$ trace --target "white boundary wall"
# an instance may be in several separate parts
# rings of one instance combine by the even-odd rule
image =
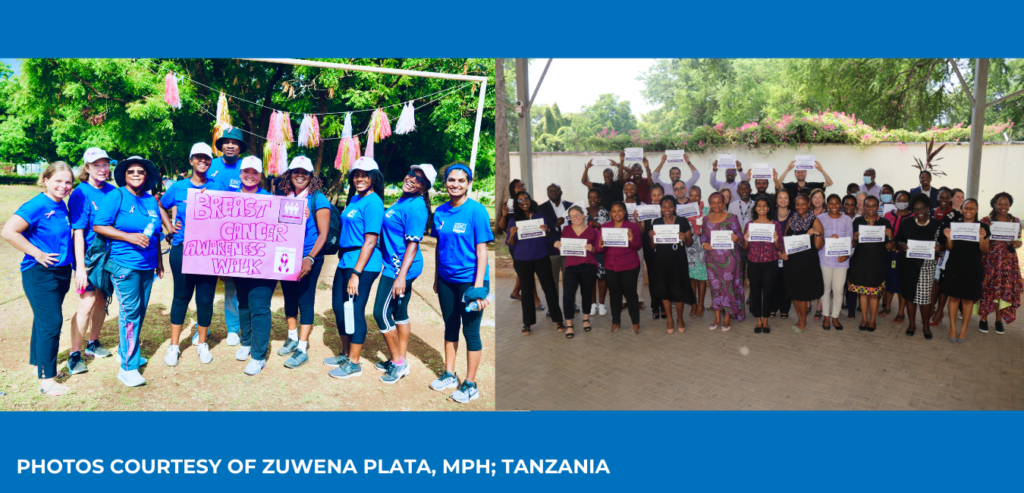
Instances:
[[[768,163],[782,173],[795,154],[814,154],[835,183],[827,191],[842,195],[849,183],[861,183],[865,167],[876,168],[878,184],[890,184],[897,190],[919,186],[913,157],[925,158],[925,144],[878,144],[861,150],[849,145],[816,145],[808,149],[777,148],[768,156],[745,147],[723,149],[717,152],[735,154],[747,171],[754,163]],[[1019,217],[1024,217],[1024,143],[985,145],[983,151],[980,196],[982,214],[988,214],[988,202],[995,193],[1007,190],[1016,200],[1010,212]],[[538,203],[546,201],[546,187],[554,182],[562,186],[565,200],[576,203],[586,200],[586,187],[580,183],[586,161],[595,156],[610,157],[618,161],[618,152],[541,152],[533,154],[534,188],[531,194]],[[948,175],[933,177],[932,186],[966,189],[969,153],[969,144],[946,145],[938,156],[943,158],[935,163]],[[690,154],[690,160],[702,174],[698,183],[705,199],[710,192],[711,163],[716,159],[716,154]],[[510,153],[510,179],[522,178],[518,153]],[[657,168],[662,152],[645,152],[652,171]],[[603,168],[593,167],[589,177],[592,182],[601,182]],[[818,171],[808,171],[807,180],[815,182],[825,181]],[[690,175],[690,169],[684,163],[681,167],[684,182]],[[667,178],[670,164],[662,168],[662,175]],[[785,181],[796,181],[791,171]],[[724,171],[719,171],[719,178],[724,180]]]

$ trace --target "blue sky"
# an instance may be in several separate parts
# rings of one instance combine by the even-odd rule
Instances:
[[[0,58],[0,63],[3,63],[11,67],[14,71],[14,75],[17,76],[19,72],[20,65],[20,61],[18,59],[10,58]]]

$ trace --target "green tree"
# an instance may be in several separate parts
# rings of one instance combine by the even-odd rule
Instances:
[[[619,101],[619,97],[612,94],[602,94],[593,105],[583,107],[578,115],[574,116],[572,120],[572,129],[575,135],[584,138],[592,137],[605,129],[619,133],[629,132],[638,128],[638,123],[630,108],[629,101]]]

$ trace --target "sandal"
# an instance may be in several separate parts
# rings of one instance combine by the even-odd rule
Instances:
[[[48,387],[44,387],[40,386],[39,391],[40,389],[41,394],[45,395],[49,397],[57,397],[70,390],[69,388],[60,384],[54,381]]]
[[[893,323],[896,324],[901,324],[904,320],[904,316],[900,315],[898,315],[894,318]]]
[[[568,332],[568,330],[574,330],[574,327],[570,326],[566,327],[567,332],[566,332],[565,336],[567,339],[571,339],[574,338],[574,332]]]
[[[634,335],[638,335],[640,331],[639,328],[639,327],[635,328],[633,330]]]
[[[586,325],[583,326],[583,330],[586,332],[588,332],[592,330],[592,327],[589,320],[586,320],[582,322]]]
[[[821,310],[817,310],[816,312],[815,310],[814,320],[820,320],[822,317],[822,312]]]
[[[787,320],[788,318],[788,312],[780,314],[780,318],[784,320]]]
[[[557,322],[556,325],[557,330],[561,332],[566,330],[566,326],[561,322]]]
[[[529,335],[531,332],[531,330],[529,326],[523,326],[522,332],[521,330],[522,335]]]
[[[776,317],[776,313],[774,312],[773,311],[770,315],[770,318],[774,318]]]

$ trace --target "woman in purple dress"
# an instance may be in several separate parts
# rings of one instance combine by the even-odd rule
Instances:
[[[723,332],[731,329],[731,319],[743,321],[745,308],[744,303],[745,297],[737,247],[740,241],[741,231],[738,218],[725,210],[725,197],[720,193],[716,192],[709,197],[710,213],[705,220],[701,235],[702,245],[706,252],[705,260],[712,299],[712,307],[715,313],[715,322],[708,328],[715,331],[721,324]],[[711,231],[731,231],[732,249],[714,249],[711,242]]]

